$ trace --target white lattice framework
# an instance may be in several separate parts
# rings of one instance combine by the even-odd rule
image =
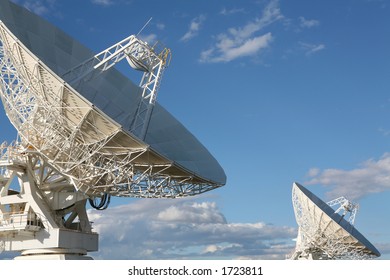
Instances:
[[[21,251],[23,258],[36,258],[43,255],[47,258],[64,259],[88,259],[87,252],[98,250],[98,235],[92,231],[86,210],[86,203],[88,196],[76,190],[67,177],[63,175],[45,161],[38,153],[25,153],[25,148],[16,143],[9,145],[4,143],[0,145],[0,242],[3,250],[12,251]]]
[[[348,217],[348,222],[353,226],[355,221],[356,215],[359,208],[359,205],[350,201],[344,197],[340,197],[326,203],[333,208],[334,206],[338,207],[335,211],[335,213],[339,213],[342,212],[341,214],[344,218]]]
[[[137,112],[130,128],[132,133],[142,140],[145,139],[146,134],[153,108],[156,101],[158,91],[164,71],[169,64],[171,56],[170,50],[164,47],[161,51],[157,51],[158,43],[152,46],[141,40],[135,36],[132,35],[117,43],[80,64],[62,75],[63,79],[76,88],[80,86],[83,82],[96,78],[101,73],[109,69],[122,60],[126,58],[130,66],[134,69],[144,72],[139,86],[143,89],[141,100],[138,107]]]
[[[292,199],[296,220],[299,227],[295,250],[290,259],[349,259],[353,260],[368,259],[375,257],[366,247],[350,234],[353,228],[353,223],[348,223],[349,231],[339,225],[339,221],[335,221],[330,217],[308,197],[294,185],[293,190]],[[357,205],[349,202],[344,197],[331,201],[332,206],[341,203],[341,208],[347,211],[353,210],[343,207],[342,204],[347,205],[354,205],[353,209],[357,210]],[[353,220],[356,213],[354,210],[353,216]],[[344,215],[339,217],[343,219]]]
[[[72,86],[59,77],[37,58],[0,22],[0,86],[1,96],[8,118],[18,131],[22,145],[25,149],[24,153],[39,154],[41,159],[67,177],[76,189],[90,196],[101,196],[104,192],[119,196],[142,197],[178,197],[199,194],[218,187],[193,176],[185,170],[180,169],[167,159],[151,151],[148,145],[126,132],[116,123],[78,94]],[[88,62],[79,69],[73,69],[69,75],[84,73],[82,77],[86,78],[104,70],[100,68],[92,70]],[[159,82],[153,69],[150,74],[145,76],[144,88],[145,98],[150,92],[149,86],[158,87]],[[128,58],[129,51],[123,47],[118,53]],[[111,56],[107,63],[116,63],[118,57]],[[147,77],[155,77],[151,84]],[[112,64],[101,64],[106,68]],[[94,64],[97,59],[92,59]]]

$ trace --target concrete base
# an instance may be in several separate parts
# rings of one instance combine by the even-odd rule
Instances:
[[[43,229],[33,235],[27,235],[22,232],[18,232],[12,235],[8,235],[7,237],[3,238],[5,247],[5,251],[22,251],[43,250],[61,249],[74,250],[78,250],[81,248],[87,252],[98,251],[98,234],[94,233],[86,233],[65,229],[57,229],[59,228],[47,230]]]
[[[33,236],[24,234],[21,231],[16,234],[7,236],[3,241],[5,249],[5,251],[20,251],[21,255],[14,258],[16,260],[92,260],[92,257],[87,256],[88,252],[98,251],[98,234],[94,233],[84,233],[66,229],[52,229],[48,231],[43,229],[33,235]]]
[[[72,255],[64,254],[54,254],[52,255],[41,255],[23,256],[19,256],[14,258],[14,260],[93,260],[93,258],[89,256]]]
[[[84,250],[78,249],[68,249],[55,248],[51,249],[47,249],[29,250],[22,251],[21,256],[15,257],[14,260],[93,260],[92,257],[85,255],[88,253]]]

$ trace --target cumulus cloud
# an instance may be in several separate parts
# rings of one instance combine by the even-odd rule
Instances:
[[[216,36],[216,43],[211,47],[201,53],[200,60],[202,62],[216,63],[217,62],[228,62],[241,57],[248,56],[252,56],[258,54],[262,49],[267,48],[272,41],[273,37],[270,32],[261,35],[255,34],[260,31],[265,27],[283,18],[283,16],[280,11],[278,0],[271,0],[264,9],[261,16],[253,20],[244,26],[235,28],[229,28],[226,32]]]
[[[312,20],[314,19],[310,20],[303,18],[305,17],[300,17],[299,19],[300,23],[300,27],[305,28],[311,28],[319,25],[321,23],[317,20]]]
[[[386,153],[378,160],[371,159],[362,163],[360,167],[352,170],[328,169],[321,171],[317,169],[312,169],[308,175],[310,178],[305,184],[310,185],[314,185],[318,184],[329,187],[332,189],[327,195],[332,198],[343,196],[347,197],[349,199],[357,199],[369,195],[369,194],[382,192],[390,190],[390,153]]]
[[[200,202],[194,198],[189,199],[165,200],[136,200],[129,204],[110,208],[103,212],[98,212],[94,210],[89,211],[90,220],[94,222],[95,229],[100,235],[100,251],[92,255],[96,258],[105,259],[156,259],[227,258],[236,259],[240,258],[247,259],[282,259],[293,250],[295,244],[291,241],[296,235],[296,228],[276,226],[260,222],[254,223],[228,223],[223,215],[219,210],[215,202]]]
[[[189,30],[181,37],[180,41],[186,42],[197,36],[202,24],[206,19],[205,15],[199,15],[199,16],[193,19],[192,20],[189,26]]]

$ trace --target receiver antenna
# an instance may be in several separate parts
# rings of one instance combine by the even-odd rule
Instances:
[[[150,18],[140,30],[137,34],[137,38],[138,36],[146,27],[150,22],[152,19],[152,17],[150,17]]]

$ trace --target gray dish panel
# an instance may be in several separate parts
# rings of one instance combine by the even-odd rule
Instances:
[[[44,63],[59,76],[93,56],[93,52],[53,25],[42,18],[7,0],[0,0],[0,19],[22,43]],[[178,166],[199,177],[219,185],[224,185],[226,181],[226,176],[222,168],[216,160],[202,144],[176,119],[160,105],[156,103],[150,122],[145,141],[156,152],[166,157]],[[105,113],[128,131],[135,114],[141,95],[141,89],[113,67],[98,78],[84,84],[76,90],[94,105]]]
[[[374,245],[369,242],[358,230],[345,220],[342,216],[335,212],[335,210],[326,203],[300,184],[296,183],[297,187],[316,205],[336,223],[340,225],[343,229],[349,233],[361,243],[365,246],[376,255],[381,256],[380,252],[376,249]]]
[[[154,108],[153,113],[146,137],[145,141],[155,150],[159,151],[162,155],[172,159],[173,157],[176,163],[184,167],[189,171],[204,178],[212,178],[213,181],[223,185],[226,183],[226,176],[223,170],[215,158],[211,156],[207,149],[179,122],[158,103]]]

